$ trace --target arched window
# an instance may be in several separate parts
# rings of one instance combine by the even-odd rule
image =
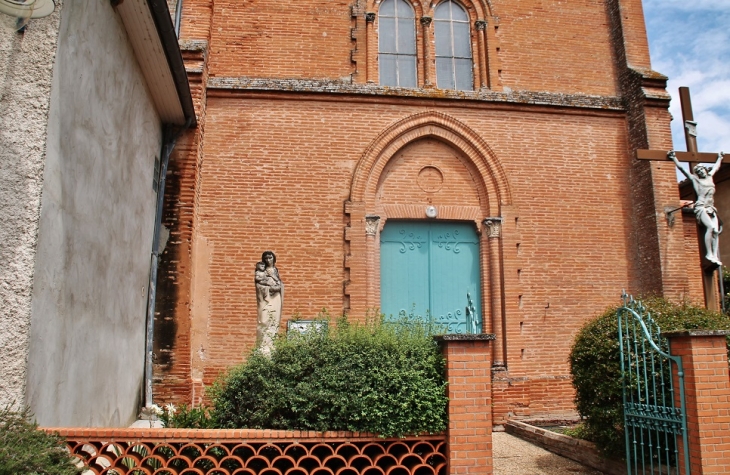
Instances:
[[[386,0],[380,5],[378,18],[379,56],[379,68],[380,84],[388,86],[417,87],[416,64],[415,15],[412,7],[404,0]]]
[[[452,0],[445,0],[436,7],[434,16],[435,32],[436,74],[438,89],[473,90],[473,73],[469,18],[467,12],[457,3]]]

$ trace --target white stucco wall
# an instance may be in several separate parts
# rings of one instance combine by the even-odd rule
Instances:
[[[15,19],[0,13],[0,408],[12,403],[19,406],[24,404],[28,344],[29,338],[32,279],[38,227],[50,91],[60,13],[56,12],[52,16],[31,21],[24,33],[16,32]]]
[[[31,333],[28,366],[27,399],[41,426],[126,426],[135,419],[143,383],[146,301],[156,196],[152,188],[154,161],[161,148],[161,124],[122,24],[108,1],[67,1],[62,10],[56,61],[54,67],[39,232],[32,299]]]

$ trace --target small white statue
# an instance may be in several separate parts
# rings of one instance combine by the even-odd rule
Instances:
[[[692,183],[697,196],[694,206],[694,211],[697,221],[704,226],[705,230],[704,240],[707,260],[719,266],[722,265],[719,255],[719,235],[722,231],[714,201],[715,185],[712,177],[719,169],[724,156],[724,152],[720,152],[714,165],[711,169],[699,164],[694,167],[694,173],[690,174],[681,167],[677,159],[674,151],[670,151],[667,156],[674,162],[677,167]]]
[[[264,355],[269,355],[273,347],[273,342],[280,326],[284,287],[279,275],[278,270],[275,266],[276,258],[272,251],[265,251],[262,255],[262,261],[256,264],[255,278],[257,301],[257,347]]]

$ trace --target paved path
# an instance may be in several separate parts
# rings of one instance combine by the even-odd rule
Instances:
[[[568,459],[552,453],[505,432],[493,432],[494,475],[556,475],[569,474],[602,475],[602,473]]]

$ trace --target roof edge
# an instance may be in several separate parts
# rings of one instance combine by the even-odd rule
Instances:
[[[191,128],[197,125],[196,116],[188,79],[173,22],[167,4],[165,0],[147,0],[147,4],[156,27],[177,91],[178,95],[185,118]]]

